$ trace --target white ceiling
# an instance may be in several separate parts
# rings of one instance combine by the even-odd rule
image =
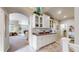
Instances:
[[[53,17],[59,20],[67,19],[74,18],[74,7],[43,7],[43,12],[51,16],[52,17]],[[31,7],[31,9],[35,10],[35,7]],[[60,14],[57,13],[61,12],[60,13]]]
[[[74,8],[72,7],[44,7],[43,12],[51,16],[52,17],[57,18],[55,19],[61,20],[70,18],[74,18]],[[7,11],[11,13],[12,12],[21,12],[25,14],[32,14],[33,12],[34,10],[35,12],[35,7],[9,7],[5,9],[9,10]],[[58,11],[61,11],[61,14],[58,14]],[[65,18],[64,19],[64,17],[65,17]]]
[[[74,8],[72,7],[46,7],[45,9],[44,7],[44,12],[59,20],[67,19],[70,18],[74,18]],[[59,11],[60,14],[58,14]]]

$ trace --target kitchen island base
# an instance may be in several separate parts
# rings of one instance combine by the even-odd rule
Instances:
[[[49,34],[47,35],[32,35],[32,40],[31,38],[30,46],[36,51],[37,51],[43,47],[44,47],[50,44],[55,42],[56,41],[55,36],[56,38],[56,34]]]

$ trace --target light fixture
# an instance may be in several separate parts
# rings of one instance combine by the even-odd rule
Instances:
[[[64,18],[68,17],[66,16],[62,17]]]
[[[39,15],[42,15],[43,13],[43,7],[36,7],[36,10],[33,12]]]
[[[62,12],[60,9],[57,13],[57,14],[61,14]]]

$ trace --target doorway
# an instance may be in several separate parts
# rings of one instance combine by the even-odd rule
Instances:
[[[27,45],[29,45],[28,38],[28,30],[29,28],[28,17],[21,13],[10,13],[9,16],[9,37],[10,47],[8,51],[8,52],[12,52],[17,50]]]

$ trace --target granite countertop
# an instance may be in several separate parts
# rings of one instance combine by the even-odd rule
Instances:
[[[32,34],[38,36],[46,35],[57,34],[55,33],[48,33],[38,34],[34,33]]]

